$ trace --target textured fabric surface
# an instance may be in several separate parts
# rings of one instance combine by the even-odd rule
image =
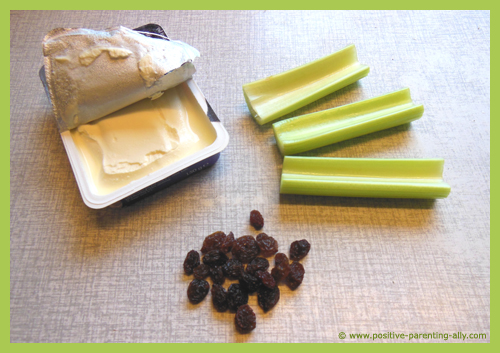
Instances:
[[[351,333],[487,333],[487,339],[465,341],[489,341],[490,321],[489,212],[490,12],[281,12],[127,11],[105,12],[18,12],[11,12],[11,247],[10,320],[11,342],[366,342],[372,339],[350,339]],[[54,27],[85,27],[100,29],[119,24],[133,28],[148,23],[160,23],[171,38],[185,41],[201,51],[195,79],[232,138],[217,164],[127,209],[90,210],[83,203],[37,72],[42,64],[41,39]],[[364,136],[303,154],[318,156],[396,158],[445,158],[444,179],[453,187],[448,199],[433,201],[338,198],[279,195],[279,184],[282,161],[270,125],[258,126],[249,115],[242,92],[242,84],[298,66],[352,44],[356,45],[360,61],[372,69],[366,78],[301,109],[289,116],[333,107],[409,87],[415,102],[425,105],[424,117],[411,124]],[[185,293],[190,279],[182,273],[182,264],[187,251],[200,248],[205,235],[218,230],[233,231],[236,236],[258,233],[249,226],[249,211],[259,209],[267,222],[263,231],[276,238],[284,252],[293,240],[308,238],[313,248],[303,262],[306,272],[303,285],[293,292],[282,286],[281,302],[265,315],[252,295],[250,303],[257,315],[257,327],[249,336],[236,333],[233,313],[217,313],[212,307],[210,296],[197,306],[189,304]],[[459,342],[451,339],[421,339],[412,341]],[[383,340],[389,342],[407,342],[409,338]],[[339,332],[346,332],[347,339],[339,340]]]

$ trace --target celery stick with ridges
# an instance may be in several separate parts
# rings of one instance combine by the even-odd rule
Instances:
[[[450,192],[450,186],[444,182],[442,176],[444,163],[444,159],[389,159],[345,158],[308,157],[285,156],[283,164],[280,193],[289,194],[313,195],[347,197],[391,198],[410,198],[427,199],[446,198]]]
[[[369,67],[358,62],[355,45],[350,45],[344,49],[291,70],[243,85],[243,90],[246,102],[253,117],[261,125],[276,119],[361,79],[369,73]]]
[[[370,133],[407,123],[420,118],[423,114],[424,109],[422,105],[417,105],[412,102],[409,89],[408,88],[370,99],[318,112],[291,118],[274,123],[273,128],[278,147],[283,155],[289,155],[299,153],[338,142]]]

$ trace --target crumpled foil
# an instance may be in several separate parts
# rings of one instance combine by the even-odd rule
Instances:
[[[101,31],[86,29],[54,29],[46,35],[43,41],[44,65],[45,81],[60,132],[68,130],[102,117],[145,98],[156,98],[164,91],[191,78],[195,71],[193,60],[200,55],[196,49],[183,42],[170,40],[160,35],[148,36],[127,28],[120,26]]]

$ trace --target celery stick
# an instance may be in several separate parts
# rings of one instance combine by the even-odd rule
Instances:
[[[354,44],[342,49],[342,50],[291,70],[243,85],[243,90],[246,102],[251,113],[257,122],[261,125],[276,119],[348,85],[366,76],[370,67],[359,64]]]
[[[319,195],[326,196],[353,197],[394,198],[413,198],[426,199],[445,198],[450,194],[450,186],[442,180],[444,159],[381,159],[347,158],[305,157],[284,156],[280,193],[287,194]]]
[[[323,111],[291,118],[274,123],[273,128],[278,147],[283,155],[289,155],[299,153],[345,140],[396,126],[407,123],[420,118],[423,114],[424,109],[422,105],[417,105],[412,102],[409,89],[407,88],[389,94]]]

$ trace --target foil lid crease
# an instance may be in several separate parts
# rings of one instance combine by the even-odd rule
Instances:
[[[192,63],[200,54],[196,49],[182,42],[149,37],[127,28],[120,26],[101,31],[86,29],[54,29],[45,36],[43,44],[45,78],[58,127],[61,132],[100,118],[145,98],[157,98],[162,92],[191,78],[196,69]]]

